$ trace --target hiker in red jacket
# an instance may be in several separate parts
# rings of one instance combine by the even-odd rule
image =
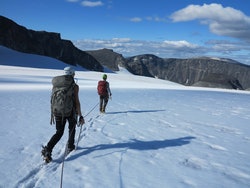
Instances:
[[[109,82],[105,81],[107,80],[107,76],[105,73],[103,76],[103,80],[100,80],[98,83],[97,90],[100,97],[100,108],[99,108],[101,113],[105,113],[106,107],[109,99],[112,95],[109,85]]]

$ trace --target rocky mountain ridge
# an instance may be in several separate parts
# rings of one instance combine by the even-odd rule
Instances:
[[[203,57],[186,59],[170,58],[161,58],[151,54],[144,54],[126,58],[121,54],[115,52],[111,49],[105,49],[86,51],[82,51],[75,47],[71,41],[61,39],[60,34],[51,32],[30,30],[17,24],[11,20],[0,15],[0,45],[22,52],[47,56],[57,59],[74,66],[78,65],[92,71],[104,71],[104,67],[114,71],[118,71],[120,66],[124,67],[133,74],[167,80],[182,84],[188,86],[196,86],[217,88],[238,89],[242,90],[250,88],[250,66],[228,59],[224,59]]]
[[[11,20],[5,17],[0,16],[0,45],[10,48],[17,51],[34,54],[46,56],[50,57],[55,58],[66,63],[74,66],[78,65],[84,68],[94,71],[103,71],[102,65],[92,56],[87,53],[76,48],[71,41],[61,39],[60,34],[51,32],[41,31],[35,31],[27,29],[24,27],[17,24]]]
[[[241,89],[250,87],[249,82],[250,70],[250,66],[246,66],[242,64],[231,63],[219,60],[207,58],[178,59],[171,58],[167,59],[156,58],[155,56],[149,55],[142,55],[129,58],[127,61],[127,65],[129,68],[132,66],[135,74],[139,74],[135,67],[142,67],[146,73],[154,77],[162,79],[168,80],[189,86],[195,85],[198,86],[203,86],[216,87],[219,83],[221,88],[226,88]],[[209,85],[201,84],[205,82],[211,84]]]
[[[230,59],[226,59],[203,57],[186,59],[168,58],[161,58],[154,55],[150,54],[139,55],[127,58],[123,58],[121,54],[116,53],[111,50],[106,49],[91,51],[91,55],[97,59],[105,56],[106,58],[102,59],[101,63],[113,70],[113,65],[119,65],[124,67],[133,74],[138,75],[152,77],[167,80],[178,83],[188,86],[195,86],[216,88],[235,89],[244,90],[250,88],[250,66],[240,63]],[[106,61],[107,57],[114,57],[111,59],[117,59],[110,63],[110,67],[108,61]],[[105,53],[101,52],[105,51]]]

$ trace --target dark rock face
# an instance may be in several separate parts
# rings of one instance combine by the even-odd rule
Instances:
[[[124,57],[120,54],[113,52],[113,50],[111,49],[100,49],[102,50],[85,51],[91,55],[99,62],[104,66],[110,69],[111,70],[115,71],[119,71],[119,66],[121,66],[123,65],[125,61]]]
[[[194,86],[198,86],[205,87],[216,88],[233,89],[238,89],[243,90],[243,88],[238,79],[231,77],[228,76],[224,74],[212,74],[212,73],[205,77],[200,81],[198,81],[192,85]]]
[[[52,57],[74,66],[79,65],[84,68],[95,71],[103,71],[103,67],[101,65],[97,60],[87,53],[78,49],[73,45],[71,41],[67,40],[62,40],[59,33],[55,33],[43,31],[37,31],[29,30],[2,16],[0,16],[0,44],[7,47],[21,52],[42,55]]]
[[[164,60],[154,55],[141,55],[132,57],[126,59],[125,68],[126,66],[127,70],[136,75],[141,75],[151,77],[157,77],[163,79],[165,79],[163,75],[164,75],[162,71],[165,70],[167,64],[164,64]]]
[[[125,59],[126,63],[125,67],[132,73],[138,75],[154,77],[171,81],[185,85],[190,86],[214,87],[219,88],[242,89],[250,88],[250,66],[239,63],[237,63],[227,60],[219,60],[208,58],[177,59],[170,58],[168,59],[162,59],[157,57],[153,55],[140,55]]]

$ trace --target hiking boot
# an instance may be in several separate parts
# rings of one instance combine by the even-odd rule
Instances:
[[[48,163],[52,160],[51,153],[51,151],[46,147],[48,146],[42,146],[43,149],[42,149],[41,153],[45,162]]]
[[[100,108],[100,113],[103,113],[103,108]]]
[[[74,150],[75,149],[75,145],[68,147],[68,153]]]

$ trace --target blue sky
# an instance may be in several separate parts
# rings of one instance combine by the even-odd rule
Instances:
[[[19,24],[33,30],[42,30],[60,33],[62,39],[70,40],[79,48],[83,50],[95,50],[105,48],[113,49],[116,52],[121,54],[125,57],[143,54],[153,54],[165,58],[187,58],[201,56],[212,56],[230,58],[246,64],[250,64],[250,0],[174,0],[87,0],[0,0],[0,15],[7,17]]]

